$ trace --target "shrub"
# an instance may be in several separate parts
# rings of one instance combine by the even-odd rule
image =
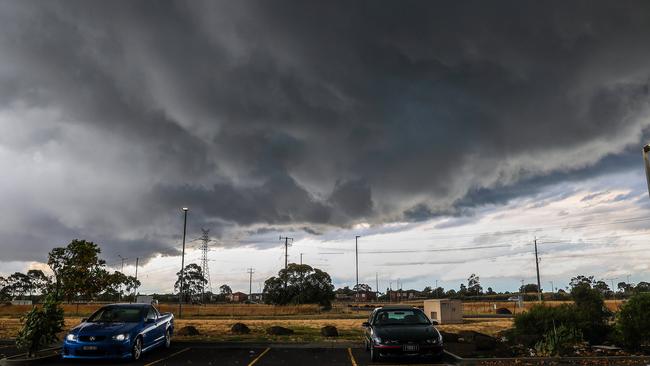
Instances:
[[[535,345],[535,349],[538,356],[560,356],[565,355],[571,351],[574,345],[582,342],[582,334],[578,329],[563,325],[560,326],[544,334],[543,338]]]
[[[650,342],[650,293],[641,293],[631,297],[622,307],[618,314],[617,325],[617,330],[624,346],[633,349],[638,349],[640,345],[645,343]]]
[[[596,289],[592,289],[589,285],[581,284],[576,286],[572,289],[571,294],[576,306],[576,319],[577,323],[576,327],[582,331],[584,338],[593,344],[602,342],[607,338],[611,331],[611,327],[607,323],[608,319],[612,317],[612,313],[605,306],[602,294]]]
[[[54,294],[48,294],[45,298],[42,308],[33,307],[21,320],[23,327],[19,332],[16,341],[17,347],[28,352],[29,356],[33,357],[39,349],[50,345],[59,340],[57,334],[63,330],[64,324],[64,313],[59,301],[56,298]]]
[[[516,336],[528,336],[526,342],[528,346],[532,346],[536,342],[540,340],[544,335],[554,330],[554,327],[565,326],[571,328],[577,328],[576,315],[577,311],[575,305],[563,305],[555,307],[549,307],[542,305],[535,305],[530,310],[515,317],[514,323]],[[530,336],[538,336],[536,337],[528,337]]]

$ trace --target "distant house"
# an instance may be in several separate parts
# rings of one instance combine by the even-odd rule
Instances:
[[[376,292],[370,291],[361,291],[359,292],[354,294],[354,300],[360,302],[376,301],[377,299]]]
[[[244,302],[248,299],[248,295],[242,292],[233,292],[235,293],[228,294],[226,297],[228,301],[233,302]]]
[[[410,289],[412,290],[390,290],[388,291],[390,302],[397,302],[416,299],[421,298],[422,296],[421,292],[416,290]]]
[[[335,294],[335,298],[337,301],[341,301],[343,302],[348,301],[352,301],[353,297],[345,293],[337,293]]]
[[[251,302],[258,303],[262,303],[264,302],[264,298],[263,293],[252,293],[250,297]]]

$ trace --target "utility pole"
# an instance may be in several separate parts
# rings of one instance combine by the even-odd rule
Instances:
[[[379,287],[378,276],[378,272],[376,272],[376,301],[378,300],[379,296]]]
[[[293,238],[288,237],[284,237],[280,236],[280,241],[284,240],[285,242],[285,272],[288,266],[288,251],[289,241],[290,239],[293,243]]]
[[[135,275],[135,279],[137,282],[138,276],[138,271],[139,261],[139,257],[136,257]],[[136,302],[137,298],[137,289],[138,287],[136,283],[136,287],[134,290],[134,302]]]
[[[359,284],[358,265],[358,238],[360,238],[361,237],[357,235],[356,237],[355,235],[355,250],[356,270],[356,286],[355,286],[357,294],[357,302],[359,299]]]
[[[247,272],[248,274],[249,272],[249,301],[253,302],[252,301],[252,276],[254,272],[254,270],[253,268],[249,268]]]
[[[304,264],[303,263],[303,254],[305,253],[300,253],[300,265]]]
[[[439,288],[438,287],[438,281],[436,278],[435,283],[435,289]]]
[[[129,258],[122,257],[122,256],[118,254],[118,256],[121,260],[121,272],[123,275],[124,271],[124,265],[125,261]],[[122,284],[121,286],[120,284],[120,291],[118,295],[119,299],[120,302],[121,300]]]
[[[179,318],[183,317],[182,316],[182,302],[183,298],[184,278],[184,260],[185,250],[186,232],[187,216],[188,208],[184,207],[182,209],[184,213],[184,223],[183,227],[182,246],[182,259],[180,284],[179,293]]]
[[[540,279],[539,266],[539,262],[537,246],[537,240],[535,237],[534,242],[535,251],[536,269],[537,280],[538,290],[538,299],[541,303],[542,299],[541,286]]]

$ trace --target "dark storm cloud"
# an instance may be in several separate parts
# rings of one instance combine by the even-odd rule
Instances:
[[[464,216],[480,205],[505,203],[511,198],[539,193],[546,185],[614,171],[637,164],[636,148],[648,126],[650,6],[647,2],[576,1],[572,2],[435,2],[171,1],[69,1],[5,1],[0,4],[0,112],[21,120],[24,144],[0,142],[18,157],[28,153],[58,163],[56,172],[81,171],[85,178],[61,186],[48,181],[23,188],[24,196],[60,196],[81,212],[67,216],[65,226],[80,234],[91,233],[113,246],[139,240],[142,255],[167,251],[178,240],[178,206],[190,205],[193,219],[192,230],[211,225],[216,234],[256,225],[304,227],[350,226],[363,221],[374,223],[425,219],[441,215]],[[0,227],[3,243],[13,249],[28,241],[19,231]],[[22,208],[23,226],[47,200],[43,200]],[[59,230],[57,225],[38,225],[43,237]],[[58,154],[37,155],[47,147]],[[22,174],[10,182],[21,187]],[[45,248],[44,244],[30,244],[30,248]]]

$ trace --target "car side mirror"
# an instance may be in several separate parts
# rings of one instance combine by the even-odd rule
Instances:
[[[145,323],[147,324],[154,323],[155,321],[155,319],[151,318],[147,318],[146,320],[145,318]]]
[[[432,325],[435,325],[433,326],[438,325],[439,325],[439,322],[435,320],[433,320],[431,321]]]
[[[370,327],[370,323],[368,322],[363,322],[362,325],[364,327]]]
[[[89,319],[85,318],[82,318],[81,321],[83,323],[87,321]]]

